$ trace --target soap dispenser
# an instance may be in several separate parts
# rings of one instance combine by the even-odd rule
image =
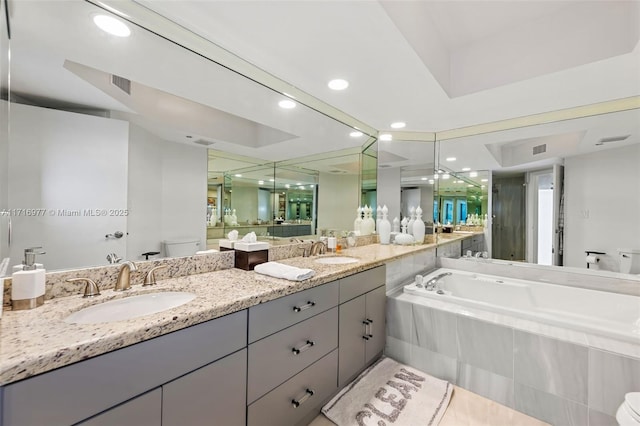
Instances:
[[[24,259],[21,271],[17,271],[12,274],[11,299],[13,310],[19,310],[32,309],[43,305],[45,292],[45,269],[36,269],[35,257],[39,254],[46,254],[42,251],[37,251],[42,247],[32,247],[24,250]]]

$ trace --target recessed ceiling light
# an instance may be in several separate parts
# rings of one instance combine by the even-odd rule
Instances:
[[[428,178],[426,177],[422,177],[421,180],[424,181],[428,180]]]
[[[273,182],[276,180],[274,178],[270,178],[269,181],[269,182]]]
[[[94,23],[102,30],[112,35],[119,37],[128,37],[131,33],[129,27],[120,20],[110,16],[106,15],[97,15],[93,17]]]
[[[471,177],[477,177],[478,173],[476,172],[470,172],[469,175]]]
[[[238,177],[242,177],[242,174],[235,174],[234,176],[240,178]]]
[[[260,185],[264,184],[264,181],[263,180],[259,180],[258,182]]]
[[[442,175],[442,178],[445,179],[449,179],[450,177],[450,175],[445,173],[445,174]]]
[[[334,79],[330,81],[329,80],[328,86],[330,89],[338,91],[346,89],[349,85],[348,81],[347,81],[343,79]]]
[[[294,101],[290,100],[283,100],[278,103],[278,104],[281,108],[286,109],[291,109],[296,107],[296,103]]]
[[[302,185],[302,183],[298,182],[295,184],[298,186]]]
[[[430,181],[429,179],[429,184],[434,184],[434,180],[432,178]]]
[[[289,184],[285,184],[285,188],[290,188],[290,185]]]
[[[398,129],[403,128],[407,125],[406,124],[405,122],[395,122],[391,124],[391,128]]]
[[[472,170],[468,167],[465,167],[461,169],[463,170],[461,171],[466,172]]]
[[[447,156],[446,161],[451,162],[456,161],[456,157],[448,157]]]
[[[391,141],[392,139],[392,135],[390,134],[381,134],[379,137],[380,140],[383,141]]]
[[[488,179],[481,179],[481,182],[488,182]]]
[[[314,188],[314,185],[313,184],[308,186],[311,188]]]
[[[472,184],[468,184],[467,187],[473,187],[473,185]]]
[[[363,136],[363,133],[359,131],[355,131],[348,134],[352,137],[359,137]]]

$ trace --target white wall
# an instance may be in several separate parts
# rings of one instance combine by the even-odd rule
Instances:
[[[141,253],[151,251],[162,251],[162,241],[190,238],[194,238],[200,241],[200,249],[206,246],[207,149],[163,140],[135,125],[131,125],[129,147],[129,205],[127,257],[132,260],[143,259]]]
[[[377,196],[378,204],[382,205],[387,205],[388,211],[388,217],[391,222],[395,216],[396,217],[400,218],[401,200],[401,169],[397,167],[395,168],[378,168],[377,187]],[[355,220],[355,211],[353,216]]]
[[[601,256],[600,269],[619,271],[616,248],[640,248],[640,166],[640,143],[621,148],[605,150],[595,153],[567,158],[565,164],[565,237],[564,262],[565,266],[586,267],[584,250],[596,250],[606,252],[607,256]]]
[[[19,104],[11,104],[11,121],[9,147],[10,153],[8,199],[9,209],[45,209],[44,216],[14,215],[13,220],[13,241],[10,253],[12,265],[20,263],[24,248],[41,245],[47,253],[39,259],[47,269],[61,269],[86,265],[106,264],[106,254],[113,252],[122,255],[125,251],[125,239],[105,239],[105,235],[118,231],[126,231],[126,216],[111,216],[109,210],[127,209],[128,137],[128,122]],[[85,214],[85,209],[107,209],[107,216],[90,216]],[[80,216],[64,216],[60,210],[80,212]]]
[[[319,172],[318,191],[318,228],[345,230],[353,230],[353,224],[356,217],[356,212],[359,202],[360,187],[358,175],[339,175]]]

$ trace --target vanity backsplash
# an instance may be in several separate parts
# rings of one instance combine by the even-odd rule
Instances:
[[[171,258],[143,261],[136,261],[137,270],[131,272],[131,280],[134,285],[142,283],[146,274],[155,266],[165,265],[169,268],[156,271],[158,281],[170,277],[177,277],[212,272],[219,270],[233,268],[234,264],[234,252],[229,252],[219,252],[208,254],[177,258]],[[70,278],[89,278],[96,282],[101,290],[112,289],[115,285],[121,264],[114,264],[97,267],[51,272],[46,273],[46,287],[45,300],[50,300],[56,298],[82,294],[84,287],[84,282],[66,282]],[[3,307],[10,307],[11,287],[11,277],[4,278],[3,299]]]

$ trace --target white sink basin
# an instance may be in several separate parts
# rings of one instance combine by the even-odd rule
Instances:
[[[335,257],[330,257],[320,258],[315,260],[316,263],[325,264],[346,264],[355,263],[359,261],[359,259],[351,257],[343,256],[333,256]]]
[[[181,305],[187,303],[196,298],[196,294],[184,292],[159,292],[127,297],[93,305],[73,313],[63,320],[68,323],[85,324],[105,323],[125,320],[144,316],[164,311]]]

